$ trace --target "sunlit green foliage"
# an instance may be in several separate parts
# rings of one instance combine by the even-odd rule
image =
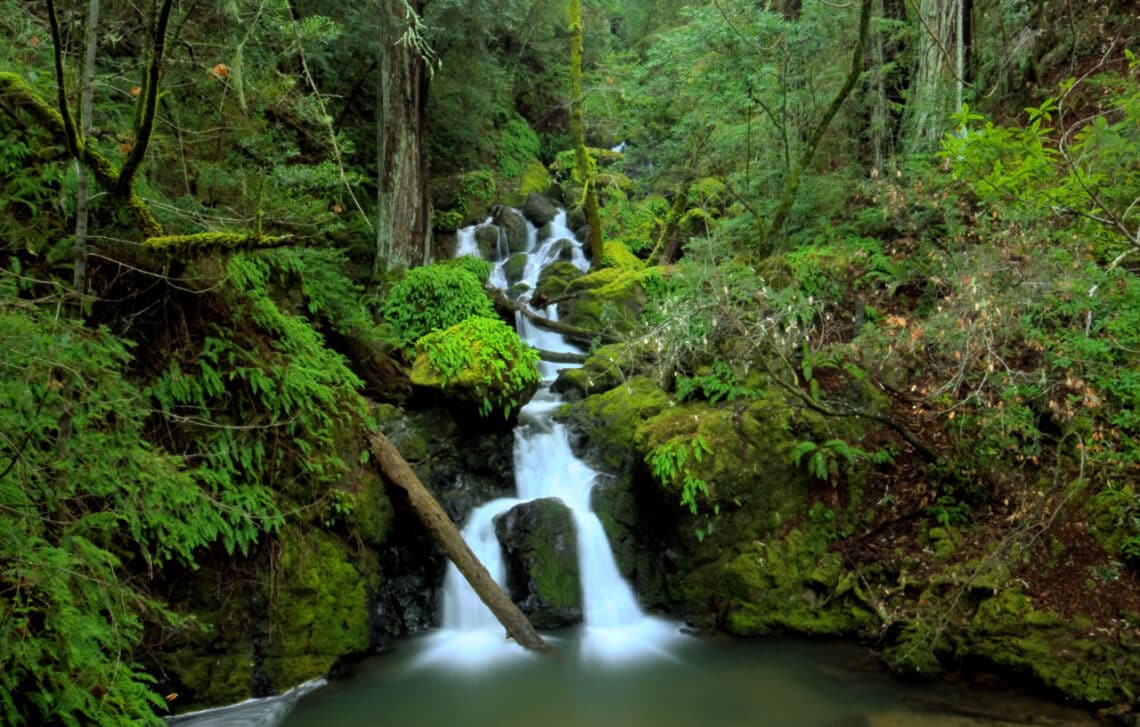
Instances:
[[[448,328],[472,316],[494,316],[493,307],[483,290],[482,283],[471,271],[455,265],[432,265],[410,270],[388,293],[382,310],[389,340],[398,347],[404,348],[431,332]]]
[[[416,356],[424,358],[427,368],[440,379],[444,387],[457,383],[476,392],[480,414],[487,417],[493,410],[500,410],[507,416],[520,409],[542,379],[538,370],[539,355],[521,340],[513,329],[498,319],[474,315],[445,330],[438,330],[422,337],[416,343]]]
[[[150,724],[162,700],[149,689],[150,678],[133,663],[132,652],[142,638],[145,623],[178,623],[135,576],[139,568],[160,568],[170,559],[193,566],[198,548],[220,541],[229,550],[243,550],[280,520],[264,486],[256,481],[240,489],[151,444],[145,434],[152,393],[127,380],[131,346],[103,331],[93,331],[6,299],[0,301],[0,510],[0,636],[7,646],[0,658],[0,715],[6,724]]]

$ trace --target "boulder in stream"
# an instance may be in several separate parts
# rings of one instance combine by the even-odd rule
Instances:
[[[551,222],[557,216],[557,210],[553,203],[542,195],[536,192],[532,192],[527,196],[523,210],[525,216],[537,227],[541,227]]]
[[[526,220],[518,211],[512,208],[503,206],[496,206],[493,211],[493,222],[505,232],[509,250],[513,253],[526,251],[528,240],[528,229]]]
[[[583,620],[583,605],[577,549],[577,533],[572,513],[559,498],[542,498],[517,505],[495,519],[495,531],[504,551],[509,593],[515,602],[537,629],[559,628],[579,623]]]
[[[475,231],[475,238],[481,258],[493,262],[500,260],[504,257],[504,250],[500,249],[499,240],[501,232],[497,226],[490,224],[485,224],[477,227]]]

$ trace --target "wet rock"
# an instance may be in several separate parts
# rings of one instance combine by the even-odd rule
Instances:
[[[576,529],[571,512],[562,501],[556,498],[544,498],[515,506],[494,520],[496,533],[503,547],[506,563],[508,588],[512,598],[537,629],[544,629],[564,627],[582,622],[582,597],[578,562]]]
[[[561,238],[553,243],[552,250],[557,254],[557,260],[564,262],[569,262],[573,260],[574,242],[565,238]]]
[[[477,227],[475,231],[475,238],[479,251],[481,257],[486,260],[495,262],[504,258],[506,253],[499,241],[501,232],[499,227],[491,224],[485,224]]]
[[[557,262],[545,268],[539,276],[536,294],[544,294],[550,299],[556,299],[563,295],[569,290],[572,283],[582,276],[582,272],[570,262]]]
[[[557,209],[547,198],[540,194],[533,192],[527,196],[523,209],[524,215],[536,226],[540,227],[552,221],[557,214]]]
[[[526,252],[528,239],[528,230],[527,223],[523,216],[515,209],[503,206],[498,206],[494,208],[492,216],[494,224],[503,229],[506,235],[507,245],[510,252]]]
[[[524,253],[514,253],[506,262],[503,269],[509,284],[513,285],[521,280],[524,275],[528,259],[528,255]]]

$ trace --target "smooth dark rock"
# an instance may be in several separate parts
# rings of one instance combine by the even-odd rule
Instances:
[[[476,227],[475,238],[479,250],[480,256],[484,259],[494,262],[505,258],[505,250],[502,250],[499,244],[500,228],[494,225],[488,224]]]
[[[495,519],[496,534],[503,547],[506,564],[508,587],[511,597],[536,628],[543,629],[566,627],[581,622],[583,618],[581,582],[578,564],[576,529],[571,512],[562,501],[556,498],[544,498],[515,506]]]
[[[503,229],[506,235],[507,243],[510,252],[525,252],[528,240],[528,230],[526,220],[519,212],[509,207],[498,206],[493,209],[493,223]]]
[[[527,196],[523,210],[525,217],[538,227],[540,227],[552,221],[557,214],[557,210],[553,203],[542,195],[536,192],[532,192]]]

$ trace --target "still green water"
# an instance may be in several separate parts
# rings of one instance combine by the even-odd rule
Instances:
[[[866,651],[857,647],[790,641],[751,642],[686,639],[675,645],[672,657],[624,664],[585,664],[576,653],[576,638],[572,632],[558,641],[555,656],[517,659],[483,668],[460,670],[416,664],[427,642],[420,640],[403,641],[396,651],[362,664],[351,679],[331,684],[303,698],[282,724],[286,727],[375,727],[379,725],[492,727],[577,727],[591,725],[620,725],[624,727],[752,726],[779,727],[961,727],[995,723],[961,716],[962,712],[994,714],[1015,722],[1062,725],[1096,724],[1081,713],[1007,693],[900,684],[873,667]]]

